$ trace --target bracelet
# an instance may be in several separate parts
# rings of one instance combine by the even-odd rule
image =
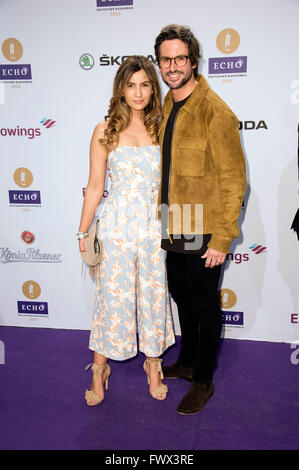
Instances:
[[[87,238],[89,234],[87,233],[89,232],[79,232],[75,235],[77,235],[78,240],[85,238]]]

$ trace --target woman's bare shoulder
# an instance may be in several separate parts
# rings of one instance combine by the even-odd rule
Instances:
[[[104,136],[104,131],[106,130],[108,123],[107,121],[100,121],[95,127],[93,132],[94,136],[98,139],[102,139]]]

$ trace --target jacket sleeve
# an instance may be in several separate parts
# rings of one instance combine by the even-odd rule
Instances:
[[[213,110],[208,126],[210,151],[216,171],[221,205],[218,218],[215,222],[215,228],[208,246],[216,250],[228,254],[230,245],[233,239],[239,235],[239,230],[238,221],[246,188],[246,167],[245,160],[240,139],[239,124],[237,117],[230,110],[224,109],[219,108]]]

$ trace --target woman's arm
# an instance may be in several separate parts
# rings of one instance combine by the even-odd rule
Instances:
[[[96,209],[100,203],[104,192],[107,158],[108,153],[106,148],[101,144],[99,143],[99,139],[103,138],[105,127],[106,129],[107,123],[105,122],[101,122],[94,129],[90,144],[90,166],[88,183],[84,198],[80,223],[79,228],[79,232],[88,232],[94,218]],[[79,242],[80,251],[85,251],[85,246],[84,239],[80,239]]]

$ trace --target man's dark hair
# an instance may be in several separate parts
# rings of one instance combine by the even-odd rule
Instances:
[[[199,43],[188,26],[179,25],[175,24],[170,24],[170,25],[163,27],[156,39],[154,48],[157,62],[160,63],[160,45],[166,40],[178,39],[185,43],[188,47],[188,53],[191,64],[197,66],[193,70],[194,76],[196,77],[198,73],[198,67],[200,56],[200,48]]]

